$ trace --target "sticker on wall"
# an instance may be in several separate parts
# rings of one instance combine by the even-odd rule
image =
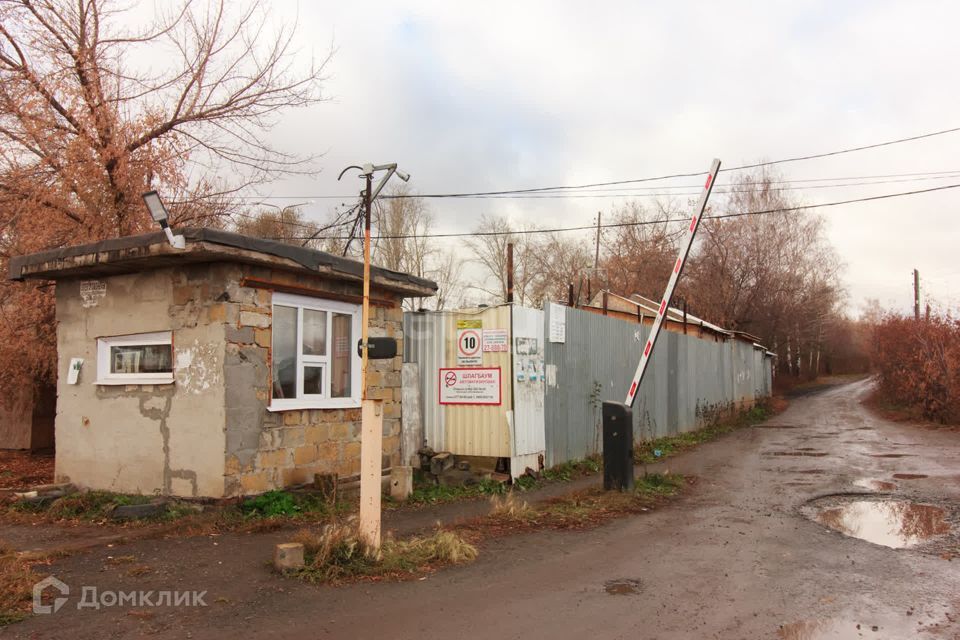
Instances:
[[[535,338],[529,338],[519,337],[514,340],[516,344],[515,349],[515,355],[535,355],[539,353],[539,341]]]
[[[554,343],[565,343],[566,309],[564,306],[554,303],[549,303],[548,307],[549,317],[549,342]]]
[[[457,365],[461,367],[470,366],[482,366],[482,320],[459,320],[457,323]]]
[[[509,331],[506,329],[487,329],[483,331],[482,344],[482,352],[507,352],[509,349]]]
[[[85,280],[80,282],[80,295],[83,307],[87,308],[97,306],[100,300],[105,297],[107,290],[107,286],[106,282],[97,280]]]

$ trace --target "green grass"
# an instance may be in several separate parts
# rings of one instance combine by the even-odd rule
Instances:
[[[698,430],[642,441],[634,446],[634,459],[636,463],[649,464],[693,448],[700,444],[714,440],[726,434],[741,428],[752,425],[767,419],[770,415],[769,409],[763,405],[756,405],[750,409],[741,412],[727,419],[718,419],[713,423]]]
[[[494,480],[485,479],[475,484],[462,486],[445,486],[422,480],[417,482],[413,491],[404,504],[427,505],[442,504],[462,500],[502,494],[506,492],[508,488],[505,484]],[[393,503],[389,500],[384,500],[388,505]]]

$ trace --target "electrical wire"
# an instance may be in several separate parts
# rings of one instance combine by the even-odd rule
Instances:
[[[679,178],[706,176],[706,171],[696,171],[661,175],[648,177],[573,185],[568,185],[492,191],[464,192],[385,196],[391,198],[463,198],[483,196],[508,195],[557,191],[564,191],[661,181]],[[728,172],[836,156],[926,139],[960,131],[960,126],[937,131],[886,141],[814,154],[795,156],[781,159],[724,168]],[[331,198],[341,198],[345,196],[322,196],[307,196],[312,199]]]
[[[960,183],[924,189],[886,194],[831,202],[774,209],[711,215],[703,217],[706,219],[723,219],[791,212],[830,207],[909,196],[960,188]],[[392,240],[422,238],[447,238],[470,237],[509,236],[556,233],[597,229],[597,224],[583,226],[541,229],[526,229],[506,231],[444,233],[418,235],[414,234],[387,236],[376,236],[371,239],[379,240]],[[689,217],[601,224],[600,229],[655,225],[678,222],[689,222]],[[327,236],[314,239],[341,240],[348,239],[344,236]],[[285,238],[266,238],[282,241]],[[295,237],[285,239],[304,239]]]

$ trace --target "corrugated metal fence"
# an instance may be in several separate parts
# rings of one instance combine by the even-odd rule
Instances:
[[[550,335],[550,312],[565,314],[565,338],[563,342],[543,341],[545,391],[544,399],[545,461],[547,467],[601,453],[601,403],[606,400],[623,401],[650,327],[558,305],[549,305],[543,316],[545,334]],[[688,335],[667,331],[661,335],[634,408],[634,439],[645,439],[697,429],[716,411],[736,406],[749,406],[757,399],[771,394],[771,360],[762,347],[737,339],[717,340],[711,337],[699,337],[694,327]],[[405,361],[420,363],[425,439],[437,451],[451,449],[455,436],[444,428],[443,409],[434,402],[437,369],[449,356],[449,326],[434,314],[408,313],[404,317]]]

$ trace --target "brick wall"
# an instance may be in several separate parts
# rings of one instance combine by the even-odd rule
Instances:
[[[271,390],[270,359],[272,313],[272,292],[265,289],[239,286],[244,277],[338,294],[357,294],[360,286],[329,281],[319,277],[237,265],[227,272],[223,299],[210,314],[211,321],[224,322],[227,342],[224,369],[226,392],[226,452],[225,467],[226,495],[251,494],[311,481],[315,473],[336,473],[342,477],[356,475],[360,469],[360,409],[319,409],[272,412],[267,409]],[[370,362],[368,369],[368,397],[384,401],[383,468],[400,463],[401,374],[402,357]],[[402,353],[402,314],[400,300],[385,292],[373,290],[373,297],[393,301],[394,307],[371,306],[370,335],[396,337]]]

